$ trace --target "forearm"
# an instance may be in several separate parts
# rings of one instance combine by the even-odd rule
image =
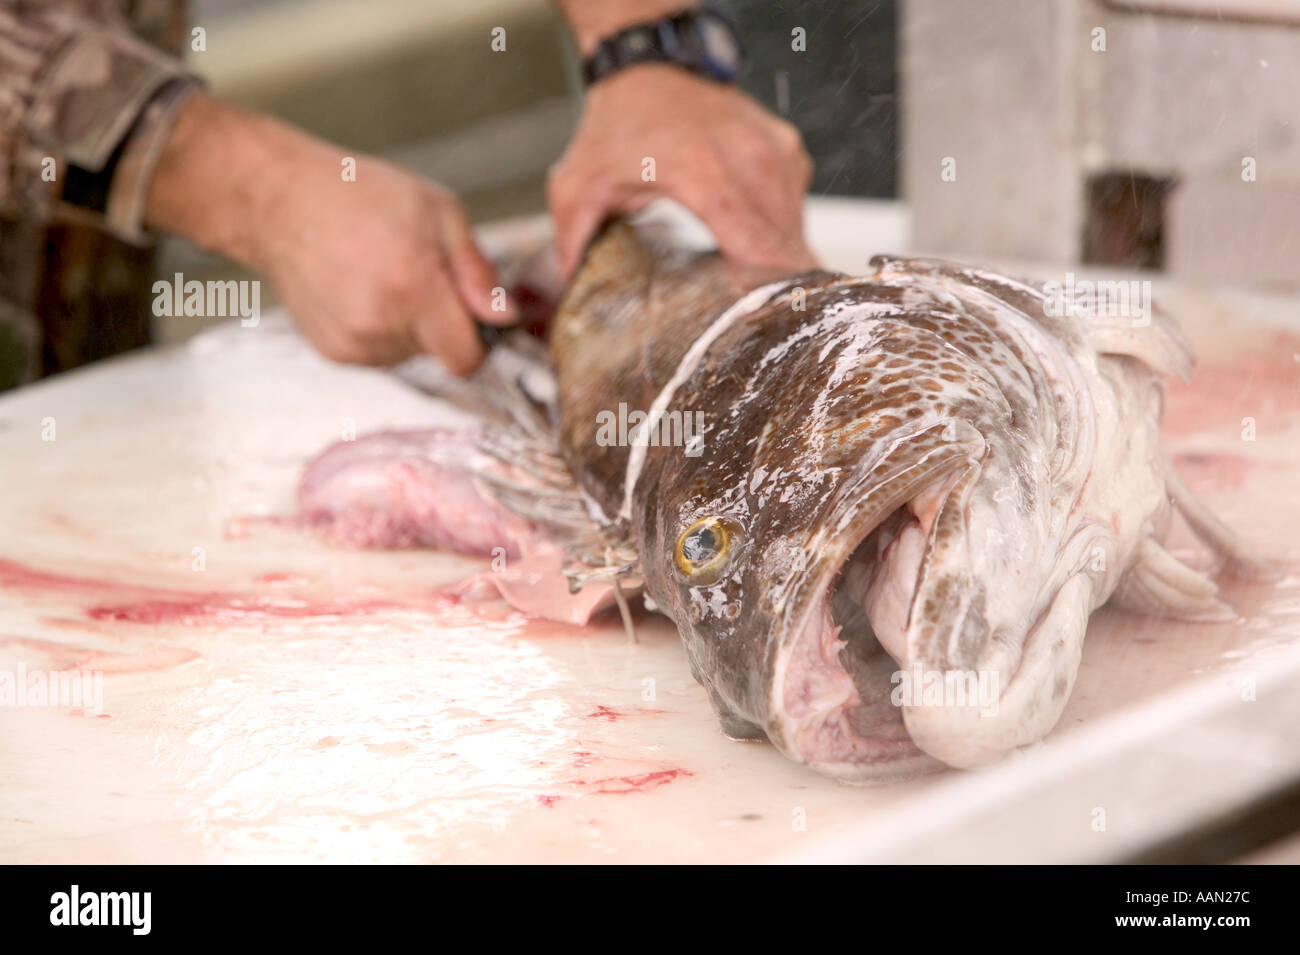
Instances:
[[[327,162],[321,142],[272,117],[242,110],[200,93],[192,95],[179,114],[152,180],[145,211],[146,224],[152,229],[184,237],[202,247],[247,265],[257,265],[260,233],[272,216],[268,208],[285,181],[279,170],[295,168],[314,161]]]
[[[582,56],[590,56],[601,39],[631,24],[655,20],[676,12],[697,6],[696,0],[555,0],[569,26]]]

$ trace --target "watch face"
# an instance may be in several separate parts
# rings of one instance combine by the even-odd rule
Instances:
[[[732,73],[737,72],[741,65],[741,50],[732,31],[725,23],[716,17],[705,15],[696,20],[702,46],[706,56],[714,65]]]
[[[635,24],[602,41],[584,64],[586,80],[591,84],[625,67],[644,62],[668,62],[721,82],[736,82],[743,62],[743,50],[727,19],[715,13],[691,10],[653,23]]]
[[[628,31],[619,38],[619,47],[626,56],[633,58],[642,56],[653,47],[654,36],[648,31],[644,30]]]

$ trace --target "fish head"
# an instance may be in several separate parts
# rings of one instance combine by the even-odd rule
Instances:
[[[828,284],[802,297],[787,291],[728,326],[683,376],[673,398],[681,413],[702,415],[694,448],[652,447],[641,481],[639,524],[648,594],[678,625],[695,677],[705,686],[728,736],[769,739],[788,756],[841,779],[860,780],[988,761],[1017,744],[1021,713],[1002,712],[1002,724],[980,723],[1005,700],[1035,616],[1049,597],[1057,560],[1051,502],[1038,489],[1049,467],[1037,425],[1026,412],[1033,385],[988,329],[957,327],[943,303],[888,284],[859,281]],[[973,698],[956,708],[939,701],[934,718],[925,699],[899,690],[924,690],[929,673],[944,681],[959,670]]]

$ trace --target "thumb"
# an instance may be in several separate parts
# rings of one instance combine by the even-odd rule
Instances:
[[[586,182],[579,181],[563,160],[560,165],[552,169],[548,182],[548,202],[554,224],[556,259],[562,277],[567,280],[577,268],[588,243],[608,214],[617,210],[618,203],[617,189],[606,176],[591,175]]]
[[[501,284],[495,268],[482,252],[474,240],[468,221],[461,210],[457,209],[445,218],[442,245],[447,269],[463,302],[475,316],[495,325],[508,325],[518,321],[521,314],[517,304]]]

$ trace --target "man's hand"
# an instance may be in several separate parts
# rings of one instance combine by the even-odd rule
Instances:
[[[802,200],[811,178],[812,165],[796,128],[768,112],[738,89],[697,77],[670,65],[646,64],[628,68],[594,85],[587,94],[583,115],[570,145],[550,174],[547,195],[556,226],[559,263],[566,274],[574,268],[586,243],[608,213],[637,210],[659,195],[671,196],[693,212],[711,229],[723,253],[738,262],[798,268],[815,264],[803,238]],[[649,160],[653,160],[653,180],[648,180]]]
[[[455,373],[468,373],[484,356],[472,316],[505,324],[516,317],[515,307],[493,292],[498,283],[493,268],[475,245],[462,207],[448,191],[384,161],[357,156],[354,181],[344,175],[346,153],[270,118],[230,108],[198,94],[184,106],[153,180],[146,214],[149,225],[187,238],[268,275],[303,332],[325,356],[340,361],[387,365],[419,352],[435,353]]]
[[[493,312],[494,271],[474,243],[464,211],[453,194],[383,161],[358,159],[355,182],[339,181],[339,156],[323,156],[318,160],[299,163],[300,176],[271,201],[267,229],[258,244],[257,265],[271,276],[286,305],[304,333],[325,356],[338,361],[388,365],[420,352],[435,354],[456,374],[470,372],[484,356],[472,315],[500,322],[514,318],[513,312]]]

